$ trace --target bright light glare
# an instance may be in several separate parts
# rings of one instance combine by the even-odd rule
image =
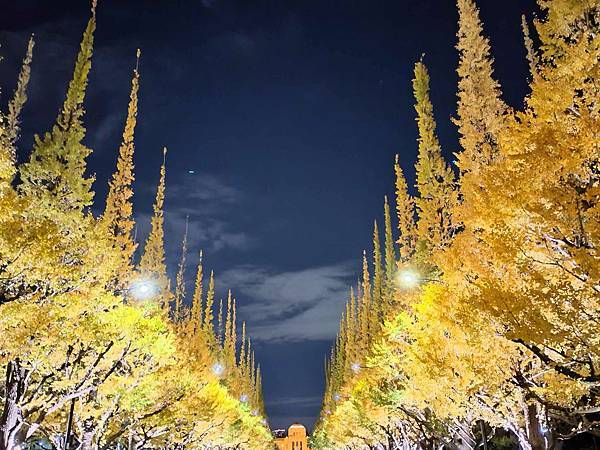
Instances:
[[[399,285],[406,288],[416,287],[419,283],[420,279],[417,273],[411,270],[406,269],[404,270],[398,271],[396,278]]]
[[[336,402],[340,400],[341,398],[340,394],[336,393],[333,397]]]
[[[155,296],[158,292],[158,287],[155,281],[150,279],[140,279],[133,282],[131,286],[130,291],[134,298],[138,300],[146,300],[150,299]]]
[[[223,365],[219,363],[215,363],[212,368],[213,373],[217,376],[219,376],[223,375],[224,371],[224,367]]]
[[[351,369],[354,373],[358,373],[360,371],[361,367],[359,363],[355,362],[351,365]]]
[[[244,394],[243,393],[240,397],[240,401],[243,403],[249,402],[248,401],[248,395]]]

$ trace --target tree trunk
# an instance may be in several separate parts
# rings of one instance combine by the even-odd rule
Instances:
[[[470,422],[466,420],[462,421],[456,421],[455,430],[456,436],[452,440],[452,445],[458,450],[473,450],[477,446],[477,442],[474,435],[472,430],[472,426]]]
[[[479,425],[482,437],[482,450],[488,450],[488,446],[486,428],[485,423],[484,421],[480,419],[479,421]]]
[[[89,419],[84,420],[81,428],[81,436],[80,441],[79,450],[96,450],[97,446],[94,444],[96,431],[95,421],[91,418],[87,418]]]
[[[138,450],[139,448],[140,440],[136,438],[136,437],[133,432],[129,434],[128,445],[128,450]]]
[[[0,450],[12,450],[15,446],[20,444],[21,436],[20,432],[23,425],[22,414],[20,403],[27,389],[27,370],[22,367],[18,358],[8,363],[6,373],[5,396],[4,406],[2,415],[0,419]]]
[[[526,415],[527,437],[531,450],[547,450],[546,440],[541,429],[540,421],[538,415],[538,408],[536,404],[528,404],[525,411]]]

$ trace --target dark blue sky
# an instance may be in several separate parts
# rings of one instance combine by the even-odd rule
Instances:
[[[190,215],[192,253],[204,248],[206,266],[216,271],[219,288],[232,287],[238,299],[238,317],[246,320],[264,371],[265,400],[273,429],[298,420],[310,426],[318,413],[323,384],[323,359],[329,350],[350,283],[358,277],[360,254],[369,247],[373,219],[380,216],[384,194],[393,194],[393,157],[397,152],[412,185],[416,140],[411,81],[413,65],[423,53],[431,73],[433,102],[446,155],[457,149],[456,131],[449,120],[455,109],[457,52],[454,48],[457,16],[452,0],[245,0],[196,0],[192,1],[100,0],[95,54],[87,100],[88,145],[94,149],[89,169],[97,174],[97,204],[103,204],[107,180],[114,166],[126,109],[136,48],[142,48],[139,123],[136,133],[136,184],[135,207],[141,237],[146,232],[163,146],[169,146],[167,177],[167,246],[171,267],[175,266],[186,214]],[[29,33],[36,34],[30,102],[25,108],[20,158],[29,153],[33,135],[49,129],[60,107],[89,10],[85,1],[20,0],[4,6],[0,21],[1,84],[5,103],[12,89]],[[509,103],[518,107],[525,92],[526,65],[520,30],[520,14],[532,12],[533,0],[479,0],[482,16],[495,53],[497,74]]]

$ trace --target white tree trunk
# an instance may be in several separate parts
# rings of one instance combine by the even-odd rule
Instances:
[[[21,443],[22,437],[21,431],[23,426],[22,413],[20,403],[27,389],[27,371],[21,365],[19,358],[9,362],[7,366],[5,390],[5,399],[3,413],[0,419],[0,450],[11,450]]]

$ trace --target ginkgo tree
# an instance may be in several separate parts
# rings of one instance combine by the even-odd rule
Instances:
[[[465,449],[506,447],[533,450],[560,449],[563,443],[582,433],[600,434],[599,333],[600,303],[599,274],[600,122],[598,76],[600,72],[600,1],[539,0],[540,16],[535,21],[535,38],[523,18],[525,42],[530,69],[529,93],[521,110],[505,104],[498,81],[494,77],[491,50],[474,0],[458,0],[458,100],[456,117],[461,149],[455,154],[458,171],[452,171],[444,160],[435,130],[427,70],[422,61],[415,66],[414,87],[419,138],[416,168],[416,198],[411,197],[397,159],[395,164],[396,184],[397,235],[388,241],[398,245],[393,298],[390,303],[370,282],[369,263],[363,260],[363,281],[350,299],[327,368],[327,380],[322,409],[313,438],[314,448],[355,448],[418,449],[449,448]],[[383,270],[379,238],[374,234],[373,277]],[[381,304],[385,305],[378,324],[367,329],[359,325]],[[354,343],[370,343],[357,348]]]
[[[87,174],[87,160],[92,150],[85,145],[84,102],[92,60],[97,8],[94,1],[63,105],[51,130],[35,138],[34,147],[25,163],[17,165],[16,148],[20,131],[19,115],[26,101],[34,44],[30,39],[14,96],[0,116],[0,336],[0,367],[6,375],[0,383],[0,450],[12,450],[39,440],[58,448],[100,449],[111,448],[225,448],[262,449],[271,446],[271,437],[265,417],[260,372],[243,324],[241,345],[237,342],[236,303],[230,294],[226,316],[225,336],[214,329],[214,275],[210,275],[207,292],[203,292],[203,268],[200,262],[193,299],[185,298],[184,259],[172,292],[165,259],[163,218],[166,187],[166,162],[162,164],[149,235],[138,260],[133,232],[135,225],[133,216],[134,142],[140,84],[138,51],[116,170],[111,179],[103,213],[98,218],[90,211],[94,203],[93,178]]]

